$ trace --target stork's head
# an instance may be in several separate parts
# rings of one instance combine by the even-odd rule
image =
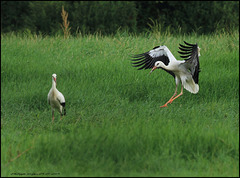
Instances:
[[[154,66],[150,72],[150,74],[156,69],[162,67],[162,64],[164,64],[160,61],[156,61],[158,62],[155,62]]]
[[[52,74],[52,79],[56,82],[57,75],[56,74]]]

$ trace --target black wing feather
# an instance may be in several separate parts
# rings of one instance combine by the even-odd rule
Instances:
[[[132,60],[132,66],[135,67],[139,67],[138,70],[146,69],[150,69],[154,67],[154,66],[157,61],[161,61],[166,65],[168,65],[170,61],[169,62],[169,58],[165,55],[163,55],[156,57],[152,57],[149,53],[151,51],[146,52],[141,54],[139,54],[132,56],[131,62]],[[161,68],[162,69],[169,73],[170,74],[174,77],[175,77],[174,73],[165,69]],[[155,49],[159,47],[159,46],[156,47],[152,49]]]
[[[184,55],[187,54],[191,54],[190,50],[189,52],[183,52],[179,51],[177,52]]]
[[[181,47],[186,50],[191,49],[193,47],[191,46],[186,46],[179,44],[180,46]]]
[[[168,57],[164,55],[156,57],[151,57],[149,54],[149,50],[148,52],[141,54],[133,56],[133,59],[131,59],[133,62],[133,67],[141,67],[137,70],[148,69],[150,69],[154,67],[155,63],[155,62],[160,61],[161,61],[166,65],[168,65],[169,61]]]
[[[138,70],[147,69],[153,68],[156,61],[158,61],[158,58],[152,58],[149,54],[149,52],[147,52],[142,54],[136,55],[133,57],[135,58],[131,60],[135,62],[131,63],[133,64],[133,67],[141,67],[139,68],[138,69]]]
[[[196,44],[191,44],[186,42],[185,40],[184,42],[186,45],[194,47],[195,45]]]

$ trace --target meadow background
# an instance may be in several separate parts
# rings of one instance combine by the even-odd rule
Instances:
[[[239,170],[239,35],[237,31],[230,34],[221,33],[210,36],[198,35],[184,36],[157,36],[153,34],[147,37],[120,34],[110,37],[91,35],[77,38],[49,37],[33,36],[29,37],[9,36],[1,35],[1,155],[1,176],[14,176],[14,173],[57,174],[56,176],[239,176]],[[160,44],[165,44],[178,59],[178,44],[185,40],[192,43],[197,42],[201,48],[200,66],[201,70],[199,82],[200,90],[198,94],[194,95],[184,90],[184,94],[166,108],[158,108],[171,97],[175,89],[174,79],[168,73],[159,69],[149,76],[149,70],[138,71],[130,65],[131,55],[144,52]],[[47,94],[51,87],[51,76],[53,72],[57,74],[58,89],[64,94],[66,101],[67,114],[61,122],[57,112],[54,124],[51,123],[51,110],[47,102]]]
[[[239,176],[239,30],[235,28],[217,28],[210,33],[199,33],[194,30],[190,33],[181,32],[181,28],[177,28],[177,33],[173,33],[170,27],[163,30],[163,25],[157,21],[150,20],[149,28],[139,33],[131,32],[127,29],[123,30],[115,29],[114,33],[103,34],[98,31],[86,33],[78,31],[63,36],[63,32],[52,35],[27,29],[17,32],[11,32],[1,33],[1,176],[5,177],[16,176],[53,176],[57,177],[78,176],[188,176],[208,177],[212,176],[233,177]],[[140,71],[133,67],[130,60],[132,55],[143,53],[159,45],[166,45],[177,59],[180,59],[177,46],[184,41],[191,43],[198,43],[201,49],[200,63],[199,92],[195,95],[184,90],[184,94],[166,108],[159,108],[173,95],[175,88],[175,83],[173,77],[161,69],[154,71],[149,77],[149,70]],[[58,112],[52,125],[51,108],[47,102],[47,95],[51,87],[53,73],[57,73],[57,88],[65,95],[67,115],[60,122],[60,116]],[[58,28],[62,30],[59,23]]]

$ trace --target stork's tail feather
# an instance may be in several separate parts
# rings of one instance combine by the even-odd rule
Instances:
[[[190,92],[194,94],[198,93],[199,89],[199,85],[197,84],[193,84],[195,85],[184,85],[184,88]]]
[[[66,115],[66,108],[64,106],[63,111],[61,114],[61,116]]]
[[[64,114],[62,115],[66,115],[66,108],[64,106]]]
[[[61,115],[66,115],[66,112],[65,103],[66,102],[62,103],[61,104],[63,108],[63,113],[62,111]]]
[[[198,93],[199,89],[199,85],[195,83],[193,79],[188,77],[182,77],[182,79],[181,77],[182,83],[184,87],[184,88],[190,92],[195,94]]]

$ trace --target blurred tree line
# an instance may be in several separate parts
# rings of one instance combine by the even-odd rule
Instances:
[[[157,24],[161,26],[161,30],[170,30],[171,33],[188,33],[195,32],[199,34],[205,34],[214,32],[222,29],[224,30],[239,29],[239,1],[1,1],[1,33],[29,31],[31,33],[51,35],[59,34],[63,34],[61,27],[62,19],[61,14],[63,5],[68,14],[68,21],[70,22],[71,32],[72,35],[80,34],[87,34],[100,33],[104,35],[107,34],[114,34],[118,31],[124,31],[136,33],[144,33],[147,29],[152,28]]]

